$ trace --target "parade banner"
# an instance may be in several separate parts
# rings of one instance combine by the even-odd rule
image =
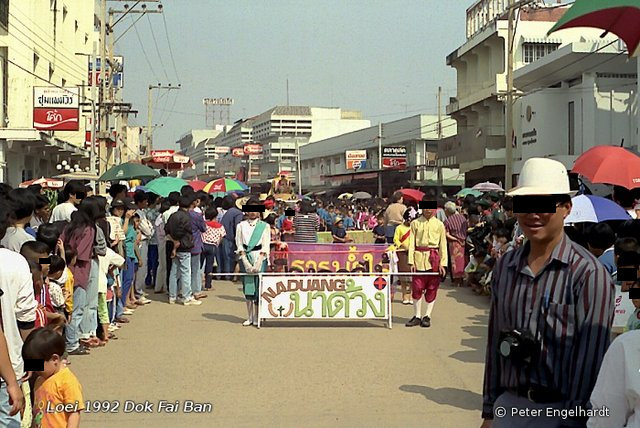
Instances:
[[[271,264],[279,271],[296,272],[300,273],[307,272],[384,272],[388,271],[388,262],[385,263],[385,254],[389,245],[383,244],[342,244],[290,243],[282,243],[280,247],[271,252]]]
[[[261,275],[260,284],[259,319],[352,319],[356,320],[369,319],[390,320],[390,291],[391,283],[389,275],[383,274],[361,274],[357,275],[333,274],[324,276],[299,274],[301,275],[277,276]]]

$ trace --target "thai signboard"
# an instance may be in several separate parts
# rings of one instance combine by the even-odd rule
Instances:
[[[390,320],[390,293],[391,283],[389,274],[365,274],[357,275],[333,274],[325,276],[300,274],[302,275],[276,276],[262,275],[260,282],[259,305],[259,319],[347,319],[358,320],[367,319]]]
[[[233,105],[234,101],[232,98],[203,98],[203,104],[206,105]]]
[[[244,150],[244,154],[251,155],[255,155],[262,154],[263,152],[263,146],[260,144],[245,144],[243,150]]]
[[[215,146],[214,149],[214,154],[226,154],[230,153],[231,150],[230,147],[226,146]]]
[[[173,161],[173,159],[175,152],[174,150],[152,150],[151,153],[151,157],[152,155],[153,162],[160,163],[169,163]]]
[[[231,153],[233,157],[244,157],[245,153],[243,148],[241,147],[237,147],[232,149]]]
[[[102,83],[102,75],[101,58],[97,57],[95,62],[96,66],[94,71],[91,59],[89,57],[89,65],[88,67],[89,73],[88,86],[100,86]],[[114,56],[113,58],[114,68],[112,83],[112,87],[123,88],[123,68],[124,60],[123,56]],[[109,84],[109,80],[111,73],[111,67],[107,64],[105,75],[107,79],[107,85]]]
[[[407,167],[407,152],[406,147],[384,147],[382,155],[382,164],[383,168],[388,169],[402,169]]]
[[[365,150],[353,150],[349,151],[346,151],[346,169],[349,170],[351,169],[356,170],[362,169],[366,167],[367,151]]]
[[[383,262],[383,257],[389,245],[383,244],[336,244],[298,243],[289,242],[281,244],[281,248],[271,252],[271,265],[285,267],[288,272],[309,272],[383,272],[388,270],[388,264]]]
[[[63,131],[79,131],[79,88],[75,87],[62,88],[54,87],[33,87],[33,127],[38,130]]]

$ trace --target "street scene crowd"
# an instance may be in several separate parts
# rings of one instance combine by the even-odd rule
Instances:
[[[536,381],[545,386],[549,376],[555,376],[559,391],[540,386],[523,393],[555,397],[567,393],[577,405],[609,406],[621,422],[635,420],[633,397],[624,398],[634,386],[613,382],[637,364],[637,359],[627,360],[620,355],[639,342],[640,338],[640,298],[615,306],[625,314],[623,321],[614,320],[614,297],[640,286],[636,273],[640,264],[640,205],[637,192],[617,185],[606,198],[574,194],[565,167],[549,159],[531,159],[517,187],[506,193],[496,184],[484,190],[463,189],[454,196],[427,194],[411,189],[400,189],[387,198],[316,195],[300,195],[287,199],[244,191],[217,197],[179,180],[159,195],[150,190],[152,183],[134,188],[114,181],[103,196],[82,181],[70,180],[59,193],[35,184],[20,189],[0,184],[0,282],[4,338],[0,343],[0,374],[4,380],[0,399],[2,426],[18,426],[24,396],[25,408],[33,409],[33,423],[45,426],[77,426],[82,405],[71,411],[51,413],[42,410],[45,397],[58,396],[83,402],[80,383],[68,368],[73,357],[86,355],[118,338],[117,331],[133,320],[133,315],[152,302],[148,294],[160,294],[169,305],[200,306],[220,280],[241,281],[247,307],[246,327],[257,323],[258,273],[277,270],[270,256],[291,242],[315,243],[323,232],[329,232],[333,243],[350,245],[354,233],[369,233],[365,239],[385,249],[390,272],[403,273],[392,280],[401,297],[397,304],[414,305],[415,315],[405,325],[430,327],[437,291],[448,274],[453,287],[470,287],[482,299],[491,299],[483,414],[489,422],[494,404],[522,405],[523,392],[519,390],[521,372],[514,360],[497,361],[506,345],[515,343],[512,356],[536,339],[516,330],[505,339],[505,328],[514,324],[507,318],[522,305],[538,304],[526,282],[539,281],[545,320],[553,325],[542,329],[543,343]],[[617,210],[618,219],[596,222],[566,221],[576,197],[602,198]],[[554,213],[524,212],[516,206],[522,198],[542,195],[554,195]],[[617,340],[605,356],[610,338],[622,333],[629,343]],[[530,264],[521,272],[516,270],[527,256]],[[528,317],[531,324],[540,333],[537,317]],[[45,361],[43,367],[31,369],[33,360]],[[606,426],[592,417],[593,426]],[[21,421],[31,421],[29,410]],[[575,388],[576,375],[584,380]],[[568,351],[559,355],[555,345]]]

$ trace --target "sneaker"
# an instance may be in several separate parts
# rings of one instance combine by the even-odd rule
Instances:
[[[194,306],[203,304],[202,303],[202,302],[193,298],[191,298],[189,299],[184,301],[183,304],[185,306],[189,306],[194,305]]]
[[[132,315],[136,312],[134,310],[128,309],[124,309],[123,311],[123,315]]]
[[[424,317],[423,317],[421,322],[420,323],[421,327],[427,328],[431,326],[430,317],[426,316]]]
[[[412,305],[414,304],[414,301],[413,300],[409,300],[409,303],[407,304]]]
[[[250,319],[245,320],[242,324],[242,326],[251,326],[253,323],[254,322]]]
[[[174,298],[169,298],[169,304],[171,305],[176,304],[176,299]]]
[[[150,303],[153,302],[145,297],[141,297],[138,301],[145,305]]]
[[[405,299],[402,301],[402,304],[407,305],[409,304],[409,300]]]
[[[176,303],[181,304],[185,303],[184,302],[184,299],[181,297],[176,298],[178,299],[174,299]]]
[[[411,327],[420,325],[421,323],[421,322],[420,318],[414,316],[405,324],[407,327]]]

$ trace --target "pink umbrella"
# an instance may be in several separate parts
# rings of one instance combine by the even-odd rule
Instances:
[[[495,191],[499,192],[503,192],[504,190],[500,185],[490,182],[486,181],[488,182],[479,183],[472,187],[473,190],[477,190],[483,192]]]

